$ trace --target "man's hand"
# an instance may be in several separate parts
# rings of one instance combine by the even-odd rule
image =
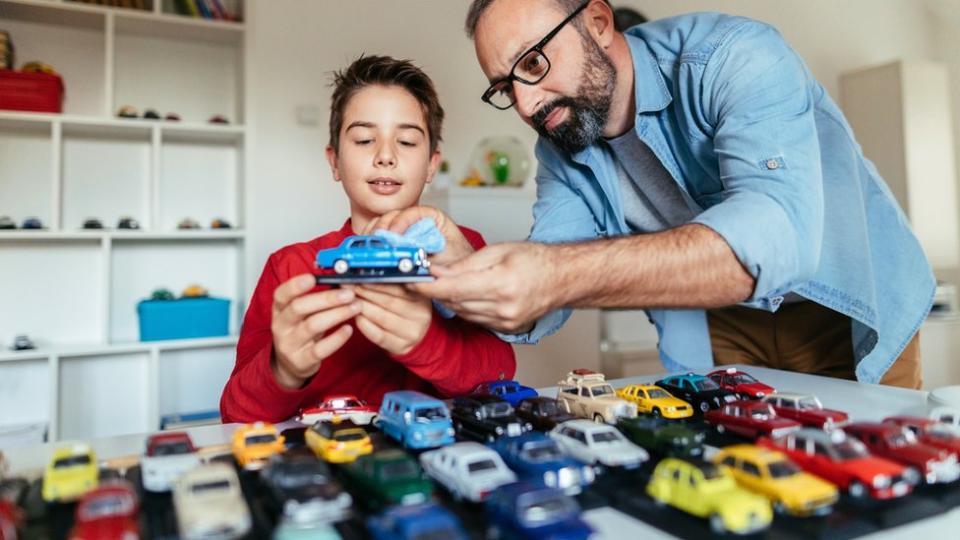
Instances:
[[[274,356],[272,364],[275,378],[281,386],[291,389],[300,388],[306,380],[317,372],[323,360],[342,347],[352,335],[352,327],[345,323],[360,313],[360,303],[356,301],[355,291],[334,289],[305,295],[316,285],[315,276],[308,274],[302,274],[294,277],[277,287],[274,293],[271,328],[273,336]]]
[[[356,326],[370,341],[394,355],[403,355],[408,353],[421,342],[428,330],[433,316],[433,310],[431,300],[405,288],[401,285],[365,284],[353,288],[361,303],[361,314],[356,317]]]
[[[560,297],[554,286],[557,265],[564,263],[559,258],[555,247],[529,242],[518,242],[491,245],[448,267],[435,265],[430,270],[438,278],[435,282],[410,284],[406,286],[430,298],[436,298],[463,318],[504,333],[518,333],[529,331],[540,316],[556,308]]]
[[[475,251],[455,223],[444,213],[436,208],[424,206],[418,206],[400,210],[392,211],[370,221],[362,234],[370,234],[377,229],[385,229],[402,235],[413,224],[423,218],[431,218],[445,238],[446,246],[442,253],[435,254],[430,257],[432,262],[443,265],[450,265],[462,259]]]

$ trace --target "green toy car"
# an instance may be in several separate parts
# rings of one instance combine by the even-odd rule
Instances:
[[[151,300],[167,301],[172,300],[176,298],[174,294],[169,289],[163,288],[158,288],[153,291],[151,295]]]
[[[629,439],[636,444],[662,456],[690,458],[698,458],[703,456],[703,443],[705,435],[675,422],[656,418],[642,417],[634,418],[620,418],[617,423],[617,428]]]
[[[354,500],[363,503],[371,510],[377,510],[387,506],[398,504],[407,505],[425,502],[431,498],[433,491],[432,483],[415,460],[400,450],[389,449],[358,457],[354,462],[346,464],[342,467],[344,487],[354,495]]]

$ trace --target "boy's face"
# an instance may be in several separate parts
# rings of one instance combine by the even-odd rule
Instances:
[[[402,87],[373,85],[356,92],[348,102],[344,111],[338,150],[327,147],[327,156],[336,180],[342,182],[351,204],[351,215],[355,232],[374,218],[393,210],[408,208],[417,204],[425,184],[431,181],[440,161],[440,152],[431,152],[425,116],[420,103]]]

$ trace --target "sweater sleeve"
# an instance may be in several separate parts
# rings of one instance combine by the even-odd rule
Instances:
[[[461,395],[469,391],[478,384],[485,381],[513,378],[516,367],[515,355],[511,346],[484,328],[457,317],[448,319],[434,316],[427,333],[418,345],[406,354],[392,356],[395,360],[420,377],[429,382],[440,392],[449,396]],[[476,250],[486,245],[479,233],[462,227],[463,234]]]
[[[278,422],[286,419],[297,413],[301,402],[307,395],[307,389],[291,390],[282,387],[277,383],[271,367],[271,359],[273,352],[273,340],[271,327],[273,294],[279,283],[292,276],[282,277],[277,267],[276,253],[268,259],[247,310],[238,343],[235,367],[223,391],[220,404],[221,418],[224,423],[261,421]]]

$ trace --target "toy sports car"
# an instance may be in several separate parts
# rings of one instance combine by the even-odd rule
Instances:
[[[720,386],[720,387],[734,392],[743,398],[759,399],[776,391],[774,388],[759,381],[749,374],[731,367],[724,370],[717,370],[706,375]]]
[[[728,431],[750,438],[765,436],[777,437],[801,428],[801,424],[793,420],[779,417],[769,403],[744,400],[727,403],[719,410],[711,410],[704,413],[704,419],[709,423],[715,426],[718,432]]]
[[[297,419],[300,423],[311,425],[321,420],[333,420],[342,419],[349,420],[358,425],[368,425],[377,415],[377,408],[366,404],[365,402],[352,395],[346,394],[342,395],[326,396],[317,406],[302,409]]]
[[[783,417],[798,421],[806,426],[825,430],[829,430],[841,427],[849,421],[848,415],[841,411],[825,409],[817,397],[810,394],[778,393],[766,396],[761,400],[772,405],[777,414]]]
[[[654,385],[632,384],[616,391],[617,396],[636,404],[640,413],[646,413],[670,419],[679,419],[693,416],[693,409],[689,404],[671,395],[665,390]]]
[[[906,428],[913,432],[919,441],[928,445],[949,451],[960,459],[960,429],[954,426],[941,423],[928,418],[908,416],[894,416],[883,419],[884,423],[892,423]]]
[[[684,375],[670,376],[656,382],[656,385],[666,390],[671,394],[690,404],[699,412],[703,413],[711,409],[719,409],[723,404],[737,400],[736,394],[729,390],[723,389],[712,380],[704,376],[690,373]]]
[[[404,274],[409,274],[417,270],[424,273],[430,264],[425,250],[420,246],[395,244],[385,237],[356,235],[345,238],[339,247],[321,250],[316,255],[316,265],[321,269],[332,269],[336,274],[343,275],[352,271],[360,273],[372,273],[394,271]]]
[[[538,396],[537,391],[530,387],[524,386],[513,380],[496,380],[481,383],[475,387],[471,394],[478,395],[491,395],[499,397],[509,402],[511,406],[516,407],[521,400]]]
[[[844,431],[862,441],[873,455],[886,458],[917,470],[927,484],[950,483],[960,478],[960,465],[955,455],[945,450],[919,442],[912,431],[892,423],[857,422],[844,426]]]

